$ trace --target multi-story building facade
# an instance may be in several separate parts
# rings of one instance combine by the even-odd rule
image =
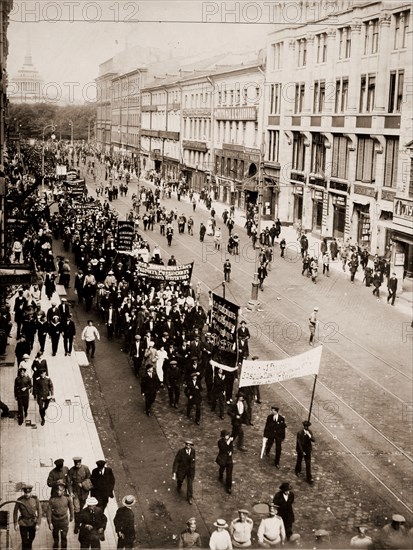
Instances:
[[[279,217],[287,223],[302,222],[303,228],[320,237],[349,239],[367,247],[371,254],[388,254],[399,277],[405,272],[413,274],[413,241],[411,235],[413,217],[411,172],[412,152],[412,37],[410,3],[395,0],[391,2],[380,1],[342,0],[335,3],[334,17],[315,20],[309,19],[301,24],[279,26],[268,38],[265,111],[266,141],[265,168],[271,163],[279,163],[280,176]]]
[[[112,143],[112,79],[118,76],[113,57],[99,65],[99,76],[95,79],[97,96],[96,99],[96,140],[103,151],[109,153],[111,149]]]

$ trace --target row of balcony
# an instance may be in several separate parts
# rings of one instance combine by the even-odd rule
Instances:
[[[399,130],[401,119],[400,115],[379,114],[377,115],[299,115],[285,116],[283,122],[283,126],[287,125],[291,127],[311,127],[328,129],[335,128],[351,128],[381,130]],[[268,115],[268,126],[280,126],[281,120],[280,115]]]

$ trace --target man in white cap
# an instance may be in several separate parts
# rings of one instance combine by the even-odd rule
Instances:
[[[363,525],[357,526],[358,534],[351,539],[350,544],[350,548],[363,549],[369,549],[373,548],[373,542],[371,537],[367,535],[368,527]]]
[[[309,325],[310,335],[309,344],[313,347],[313,343],[318,321],[317,316],[319,309],[317,306],[315,306],[309,318]]]
[[[127,495],[122,500],[122,506],[118,508],[114,519],[114,524],[118,539],[117,549],[131,550],[134,546],[134,541],[136,536],[134,519],[134,514],[131,508],[136,502],[136,498],[132,495]]]
[[[253,520],[249,517],[250,513],[247,509],[239,509],[238,512],[239,516],[232,521],[229,527],[229,531],[234,548],[246,548],[251,546],[251,538],[253,526]]]
[[[217,519],[213,525],[217,528],[211,535],[209,545],[210,550],[232,550],[233,546],[229,532],[227,531],[228,525],[224,519]]]
[[[277,514],[277,506],[270,502],[269,507],[269,513],[267,518],[262,519],[257,532],[258,543],[260,547],[269,548],[277,546],[284,543],[286,539],[286,535],[283,520]]]
[[[399,514],[392,514],[391,522],[383,527],[380,533],[380,547],[387,550],[390,549],[400,550],[404,549],[411,548],[409,539],[405,524],[405,517]]]
[[[98,500],[93,497],[88,497],[86,500],[86,506],[79,514],[79,541],[81,546],[81,550],[89,550],[90,548],[97,549],[101,549],[100,541],[104,540],[104,533],[107,523],[107,519],[102,510],[97,507]]]

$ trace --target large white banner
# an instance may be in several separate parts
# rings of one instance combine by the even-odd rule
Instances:
[[[271,384],[290,379],[311,375],[318,374],[321,360],[322,347],[321,345],[309,351],[299,355],[282,360],[266,361],[243,361],[242,366],[239,387],[247,386]]]

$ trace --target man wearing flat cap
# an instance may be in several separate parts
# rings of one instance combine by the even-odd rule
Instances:
[[[114,519],[114,524],[118,539],[117,548],[123,550],[131,550],[134,546],[134,541],[136,537],[135,526],[135,521],[134,514],[131,508],[133,507],[136,502],[136,498],[132,495],[127,495],[122,500],[122,506],[118,508]]]
[[[292,534],[292,527],[295,520],[293,508],[294,499],[295,497],[292,491],[292,486],[287,482],[283,482],[279,487],[279,491],[274,495],[273,502],[278,508],[278,515],[283,519],[286,535],[287,540],[289,540]]]
[[[177,481],[177,491],[180,493],[185,477],[187,481],[187,499],[190,505],[193,501],[193,482],[195,475],[196,456],[192,440],[185,440],[185,447],[180,449],[177,453],[174,460],[172,469],[173,473],[173,479]]]
[[[78,456],[73,457],[74,466],[69,469],[69,481],[72,491],[71,496],[73,500],[75,521],[74,532],[77,533],[79,528],[79,514],[84,506],[92,485],[90,480],[91,474],[88,466],[82,464],[82,457]]]
[[[391,522],[383,527],[381,530],[379,538],[380,544],[380,548],[387,550],[392,549],[399,550],[411,548],[409,539],[405,524],[405,518],[400,514],[392,514]]]
[[[285,438],[285,432],[286,428],[285,419],[279,412],[279,407],[274,404],[271,408],[271,413],[267,417],[263,437],[267,439],[265,447],[265,452],[266,456],[269,456],[273,443],[275,443],[275,465],[279,470],[280,464],[280,460],[282,447],[282,443]]]
[[[95,497],[98,501],[97,506],[104,512],[110,498],[114,497],[113,493],[115,484],[115,477],[111,468],[106,465],[106,460],[98,460],[96,463],[97,467],[91,471],[91,480],[93,487],[91,491],[91,496]]]
[[[50,472],[47,479],[47,486],[51,488],[51,497],[57,496],[56,486],[63,484],[68,494],[70,494],[71,491],[69,475],[69,470],[67,466],[64,466],[64,459],[60,458],[54,461],[55,467]]]
[[[197,526],[196,525],[196,519],[197,518],[193,517],[188,519],[186,523],[187,527],[180,535],[178,541],[178,548],[201,548],[202,546],[201,538],[199,534],[196,530]]]
[[[283,521],[280,516],[277,515],[277,506],[270,502],[268,517],[262,519],[257,532],[258,543],[260,547],[267,548],[275,547],[285,543],[286,537],[284,525]]]
[[[53,487],[54,491],[54,495],[49,500],[47,512],[47,520],[49,527],[52,531],[54,543],[53,545],[53,549],[59,549],[59,537],[61,541],[61,548],[62,550],[67,548],[67,535],[69,526],[69,522],[73,521],[74,514],[72,498],[66,495],[64,482],[59,482]]]
[[[96,549],[101,549],[100,541],[104,540],[104,533],[107,522],[107,518],[101,509],[97,507],[97,499],[93,497],[88,497],[85,506],[79,514],[79,539],[81,550],[87,550],[91,548]]]
[[[19,425],[22,425],[24,420],[27,416],[29,403],[30,391],[32,387],[32,382],[30,377],[26,373],[26,368],[21,366],[18,370],[18,374],[15,379],[14,388],[14,395],[18,405],[18,421]]]
[[[233,548],[246,548],[251,546],[251,538],[253,526],[253,520],[249,517],[250,515],[249,511],[245,509],[238,509],[238,518],[235,518],[231,523],[229,527],[229,532],[231,537]]]
[[[165,372],[164,381],[168,389],[169,403],[171,407],[176,408],[178,407],[180,396],[180,392],[182,377],[181,369],[179,368],[176,360],[172,359],[167,362],[165,368]]]
[[[17,499],[13,513],[13,521],[15,530],[20,530],[22,545],[22,550],[31,550],[36,533],[40,526],[42,515],[40,502],[37,496],[33,495],[32,492],[33,486],[28,484],[23,484],[21,488],[23,495]]]
[[[313,482],[311,470],[311,463],[312,445],[315,441],[312,433],[309,427],[311,426],[311,422],[307,421],[303,421],[303,429],[297,432],[296,442],[296,446],[297,458],[295,469],[295,473],[298,478],[301,474],[302,464],[303,457],[305,462],[306,468],[306,481],[311,484]]]

